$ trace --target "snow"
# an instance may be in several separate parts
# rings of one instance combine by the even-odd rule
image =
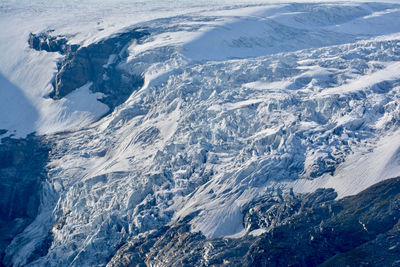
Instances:
[[[252,82],[244,84],[241,86],[253,89],[262,90],[272,90],[276,89],[279,90],[285,88],[286,88],[292,83],[289,81],[283,81],[271,82],[255,81],[257,82]]]
[[[2,4],[0,20],[0,49],[9,53],[0,53],[1,90],[0,129],[8,129],[17,136],[23,136],[32,131],[42,134],[71,130],[68,134],[57,136],[51,153],[45,192],[53,192],[54,200],[42,203],[42,211],[36,221],[14,241],[7,253],[15,256],[13,262],[24,265],[34,249],[33,244],[51,229],[54,239],[48,254],[33,264],[39,265],[54,264],[84,266],[106,262],[115,251],[113,244],[153,230],[196,212],[191,224],[192,231],[200,231],[208,237],[226,236],[235,237],[248,234],[242,223],[242,209],[254,200],[276,192],[277,188],[294,188],[296,192],[309,192],[321,187],[333,187],[341,197],[356,193],[383,179],[400,175],[399,147],[400,97],[400,56],[398,48],[400,44],[398,5],[369,3],[266,4],[261,2],[222,1],[215,5],[210,2],[102,1],[95,7],[89,2],[28,2],[19,9],[12,1]],[[99,100],[103,96],[90,91],[90,82],[58,101],[47,98],[60,54],[31,51],[25,41],[29,33],[53,28],[55,33],[70,36],[71,42],[87,45],[127,28],[138,27],[148,30],[151,36],[126,48],[129,54],[127,62],[118,66],[133,74],[143,74],[146,83],[110,114],[101,118],[109,110]],[[52,228],[51,221],[57,221],[67,215],[63,228]],[[17,240],[28,241],[18,246]],[[249,234],[259,236],[261,230]]]
[[[75,90],[62,99],[54,101],[49,99],[45,99],[40,104],[39,114],[41,115],[36,126],[38,134],[45,134],[59,132],[67,130],[75,130],[83,128],[96,120],[106,113],[109,109],[106,105],[98,101],[104,95],[100,93],[93,93],[89,90],[92,84],[91,81],[85,85]]]
[[[386,64],[388,65],[381,70],[375,72],[370,75],[353,80],[346,84],[340,86],[336,88],[329,88],[328,90],[324,90],[321,94],[323,95],[338,94],[342,94],[351,93],[360,90],[364,90],[367,88],[384,81],[392,81],[400,78],[400,62],[391,62]]]
[[[397,33],[400,25],[397,19],[400,14],[400,10],[397,8],[389,8],[382,11],[376,12],[341,25],[336,25],[331,27],[332,30],[337,31],[342,31],[350,34],[365,35],[382,35],[386,34]]]
[[[3,37],[0,43],[0,50],[9,52],[2,54],[0,59],[1,65],[0,72],[21,90],[38,114],[34,123],[29,118],[29,123],[12,123],[29,115],[22,108],[19,113],[12,112],[15,116],[3,116],[2,120],[5,128],[15,132],[15,136],[23,136],[31,132],[46,134],[74,129],[87,126],[101,116],[98,112],[102,104],[95,110],[86,110],[78,115],[79,110],[75,110],[70,119],[65,113],[65,107],[57,105],[44,97],[51,91],[50,82],[56,70],[56,62],[61,57],[56,53],[48,53],[33,51],[27,47],[26,37],[29,33],[52,29],[54,33],[70,36],[70,42],[86,45],[104,38],[134,24],[151,25],[151,21],[180,16],[194,16],[194,21],[172,21],[171,25],[177,27],[176,31],[162,31],[158,34],[154,34],[150,40],[130,47],[130,59],[139,54],[159,47],[172,45],[180,47],[183,56],[189,60],[221,60],[262,56],[269,54],[354,41],[356,37],[349,34],[373,36],[398,32],[398,9],[390,7],[371,13],[366,5],[351,9],[342,6],[338,10],[348,10],[340,18],[346,23],[330,25],[315,24],[315,20],[323,19],[328,13],[323,9],[321,14],[308,10],[293,13],[291,5],[260,5],[261,1],[251,3],[236,1],[237,8],[223,8],[229,3],[222,1],[214,7],[207,6],[206,2],[201,4],[189,1],[183,4],[152,1],[148,3],[119,1],[115,2],[105,1],[93,8],[92,1],[85,1],[79,4],[60,1],[45,4],[26,1],[18,6],[18,14],[13,13],[13,2],[5,1],[1,9],[2,17],[0,22],[3,26],[0,33]],[[196,18],[200,15],[207,18],[198,30],[193,30],[190,25],[197,27]],[[60,117],[48,120],[46,110],[53,112],[57,109]],[[69,122],[73,120],[81,120],[68,128]],[[113,54],[105,67],[113,62]],[[331,9],[336,12],[338,6]],[[22,22],[29,20],[29,24]],[[326,30],[336,32],[332,34]],[[309,12],[314,12],[312,17]],[[351,6],[356,4],[345,4]]]
[[[227,111],[231,111],[235,109],[239,109],[248,106],[254,106],[254,104],[257,104],[263,101],[262,99],[251,99],[247,100],[241,101],[234,103],[226,103],[223,105],[214,105],[208,108],[207,110],[209,111],[220,112]]]
[[[8,80],[0,73],[0,99],[2,100],[2,104],[0,106],[0,129],[8,129],[8,131],[13,132],[19,130],[21,134],[25,135],[31,132],[34,127],[34,123],[37,119],[38,116],[37,111],[32,105],[30,101],[26,99],[23,91]],[[25,112],[21,112],[22,109]]]
[[[249,231],[249,235],[254,236],[259,236],[266,232],[266,230],[261,228],[259,229],[254,230],[250,232]]]
[[[203,34],[191,41],[183,45],[183,54],[187,57],[196,61],[209,60],[221,60],[253,57],[308,48],[351,42],[363,37],[362,35],[373,36],[398,32],[399,25],[398,16],[398,10],[389,8],[384,11],[376,12],[369,16],[362,16],[370,13],[370,6],[364,5],[345,4],[338,6],[326,4],[321,7],[314,8],[298,7],[303,11],[291,12],[293,6],[270,6],[266,8],[251,9],[254,13],[233,16],[222,25],[218,24],[204,30]]]
[[[62,100],[56,101],[46,97],[52,90],[51,81],[56,71],[56,62],[62,57],[57,53],[47,53],[43,51],[37,51],[28,48],[27,37],[31,31],[35,32],[34,27],[44,27],[40,24],[36,25],[23,23],[23,18],[19,16],[11,17],[7,13],[0,18],[1,28],[0,50],[8,52],[1,53],[0,60],[1,85],[0,99],[3,112],[0,113],[0,129],[4,128],[9,130],[8,134],[14,134],[14,137],[24,137],[28,134],[34,132],[38,134],[51,134],[56,132],[72,130],[90,125],[108,111],[108,107],[99,101],[97,101],[98,95],[90,93],[88,88],[84,86]],[[16,101],[11,102],[11,98]]]
[[[350,195],[354,195],[371,186],[383,180],[395,177],[400,174],[400,145],[398,141],[400,138],[400,130],[380,138],[377,144],[365,151],[367,149],[361,149],[349,155],[336,171],[334,175],[325,175],[317,179],[311,180],[300,179],[288,185],[289,187],[293,187],[294,191],[302,193],[311,192],[318,188],[334,188],[338,194],[338,198],[342,198]]]

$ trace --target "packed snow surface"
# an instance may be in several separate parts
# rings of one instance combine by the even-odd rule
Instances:
[[[308,192],[320,187],[334,187],[341,197],[359,192],[382,179],[400,175],[400,5],[393,4],[348,2],[332,3],[279,3],[219,2],[216,6],[206,2],[103,2],[95,7],[91,3],[32,2],[25,8],[15,2],[0,3],[0,50],[8,52],[0,54],[0,127],[20,137],[34,131],[42,135],[69,130],[74,131],[53,137],[57,142],[50,156],[49,177],[44,189],[40,216],[6,249],[15,265],[23,265],[50,229],[54,239],[48,253],[33,263],[42,265],[71,264],[75,266],[92,266],[106,261],[124,241],[133,236],[145,233],[196,211],[198,215],[192,220],[192,231],[201,231],[208,237],[237,235],[243,233],[242,208],[255,199],[292,187],[299,192]],[[151,34],[146,39],[129,47],[128,61],[118,66],[134,74],[144,74],[144,86],[133,93],[127,101],[99,121],[108,108],[98,100],[103,96],[90,92],[91,81],[58,101],[47,98],[60,54],[29,49],[27,42],[28,33],[53,29],[55,34],[69,36],[71,43],[87,45],[133,26],[145,28]]]

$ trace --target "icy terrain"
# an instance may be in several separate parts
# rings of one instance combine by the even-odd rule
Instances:
[[[78,4],[32,2],[21,4],[6,1],[0,4],[0,51],[0,78],[0,129],[8,130],[3,136],[25,137],[29,133],[45,134],[53,145],[48,164],[48,179],[44,182],[39,215],[7,248],[4,263],[8,265],[42,265],[103,266],[128,239],[147,234],[194,212],[198,212],[191,222],[191,232],[201,231],[206,237],[239,236],[246,234],[243,224],[243,208],[249,203],[276,191],[292,188],[297,192],[311,192],[320,187],[334,188],[340,197],[355,194],[382,180],[400,175],[400,5],[377,3],[327,3],[267,4],[260,2],[210,5],[205,2],[164,3],[160,2],[105,2],[94,9],[89,1]],[[86,47],[132,28],[146,29],[150,36],[131,43],[126,49],[129,56],[116,67],[131,75],[142,75],[145,83],[109,115],[109,107],[100,101],[105,95],[91,91],[92,80],[60,99],[49,98],[61,53],[31,50],[28,43],[29,33],[48,32],[66,37],[70,43]],[[38,247],[46,247],[46,253],[37,256]],[[110,65],[115,56],[110,55]]]

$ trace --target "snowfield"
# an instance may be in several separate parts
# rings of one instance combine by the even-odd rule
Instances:
[[[199,213],[192,221],[192,232],[201,231],[206,237],[239,236],[246,233],[242,221],[242,208],[252,201],[277,191],[292,188],[297,192],[311,192],[320,187],[334,188],[340,197],[355,194],[383,179],[400,176],[400,4],[347,2],[333,3],[234,3],[222,2],[213,6],[206,2],[184,2],[180,4],[167,2],[105,2],[96,7],[90,2],[20,2],[6,1],[0,4],[0,127],[9,131],[2,136],[24,137],[31,132],[48,136],[55,144],[50,155],[48,178],[44,183],[39,215],[33,223],[14,239],[6,251],[7,260],[16,266],[25,265],[30,256],[51,231],[54,238],[47,254],[37,259],[32,265],[103,266],[123,241],[133,236],[142,235],[194,212]],[[101,102],[102,94],[90,92],[91,81],[59,100],[48,98],[61,54],[30,49],[27,40],[30,32],[37,33],[50,30],[69,38],[69,42],[86,46],[133,26],[145,29],[151,34],[140,42],[130,44],[128,60],[118,66],[130,73],[143,75],[145,84],[109,115],[107,106]]]

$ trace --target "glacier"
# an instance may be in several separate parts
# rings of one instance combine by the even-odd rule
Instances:
[[[4,251],[3,265],[12,266],[105,266],[121,247],[135,239],[148,237],[167,226],[178,224],[187,217],[191,235],[199,232],[207,239],[224,238],[238,239],[249,235],[258,236],[268,230],[246,228],[243,220],[248,205],[265,197],[292,190],[296,194],[310,194],[322,188],[334,188],[337,201],[359,193],[377,183],[400,175],[400,5],[395,3],[331,2],[266,3],[262,1],[221,1],[212,5],[208,2],[116,1],[80,2],[4,1],[0,6],[0,121],[1,146],[8,146],[9,140],[31,138],[29,134],[35,133],[45,153],[45,177],[39,181],[37,214],[10,241]],[[149,34],[129,41],[119,57],[114,50],[94,68],[105,72],[112,64],[121,77],[141,77],[143,83],[133,89],[122,103],[103,100],[119,92],[101,91],[109,77],[96,73],[96,80],[88,80],[58,98],[52,98],[54,79],[62,69],[58,64],[68,57],[60,53],[30,48],[28,41],[30,34],[46,33],[51,37],[61,36],[83,52],[133,29],[143,29]],[[111,45],[121,49],[117,41]]]

